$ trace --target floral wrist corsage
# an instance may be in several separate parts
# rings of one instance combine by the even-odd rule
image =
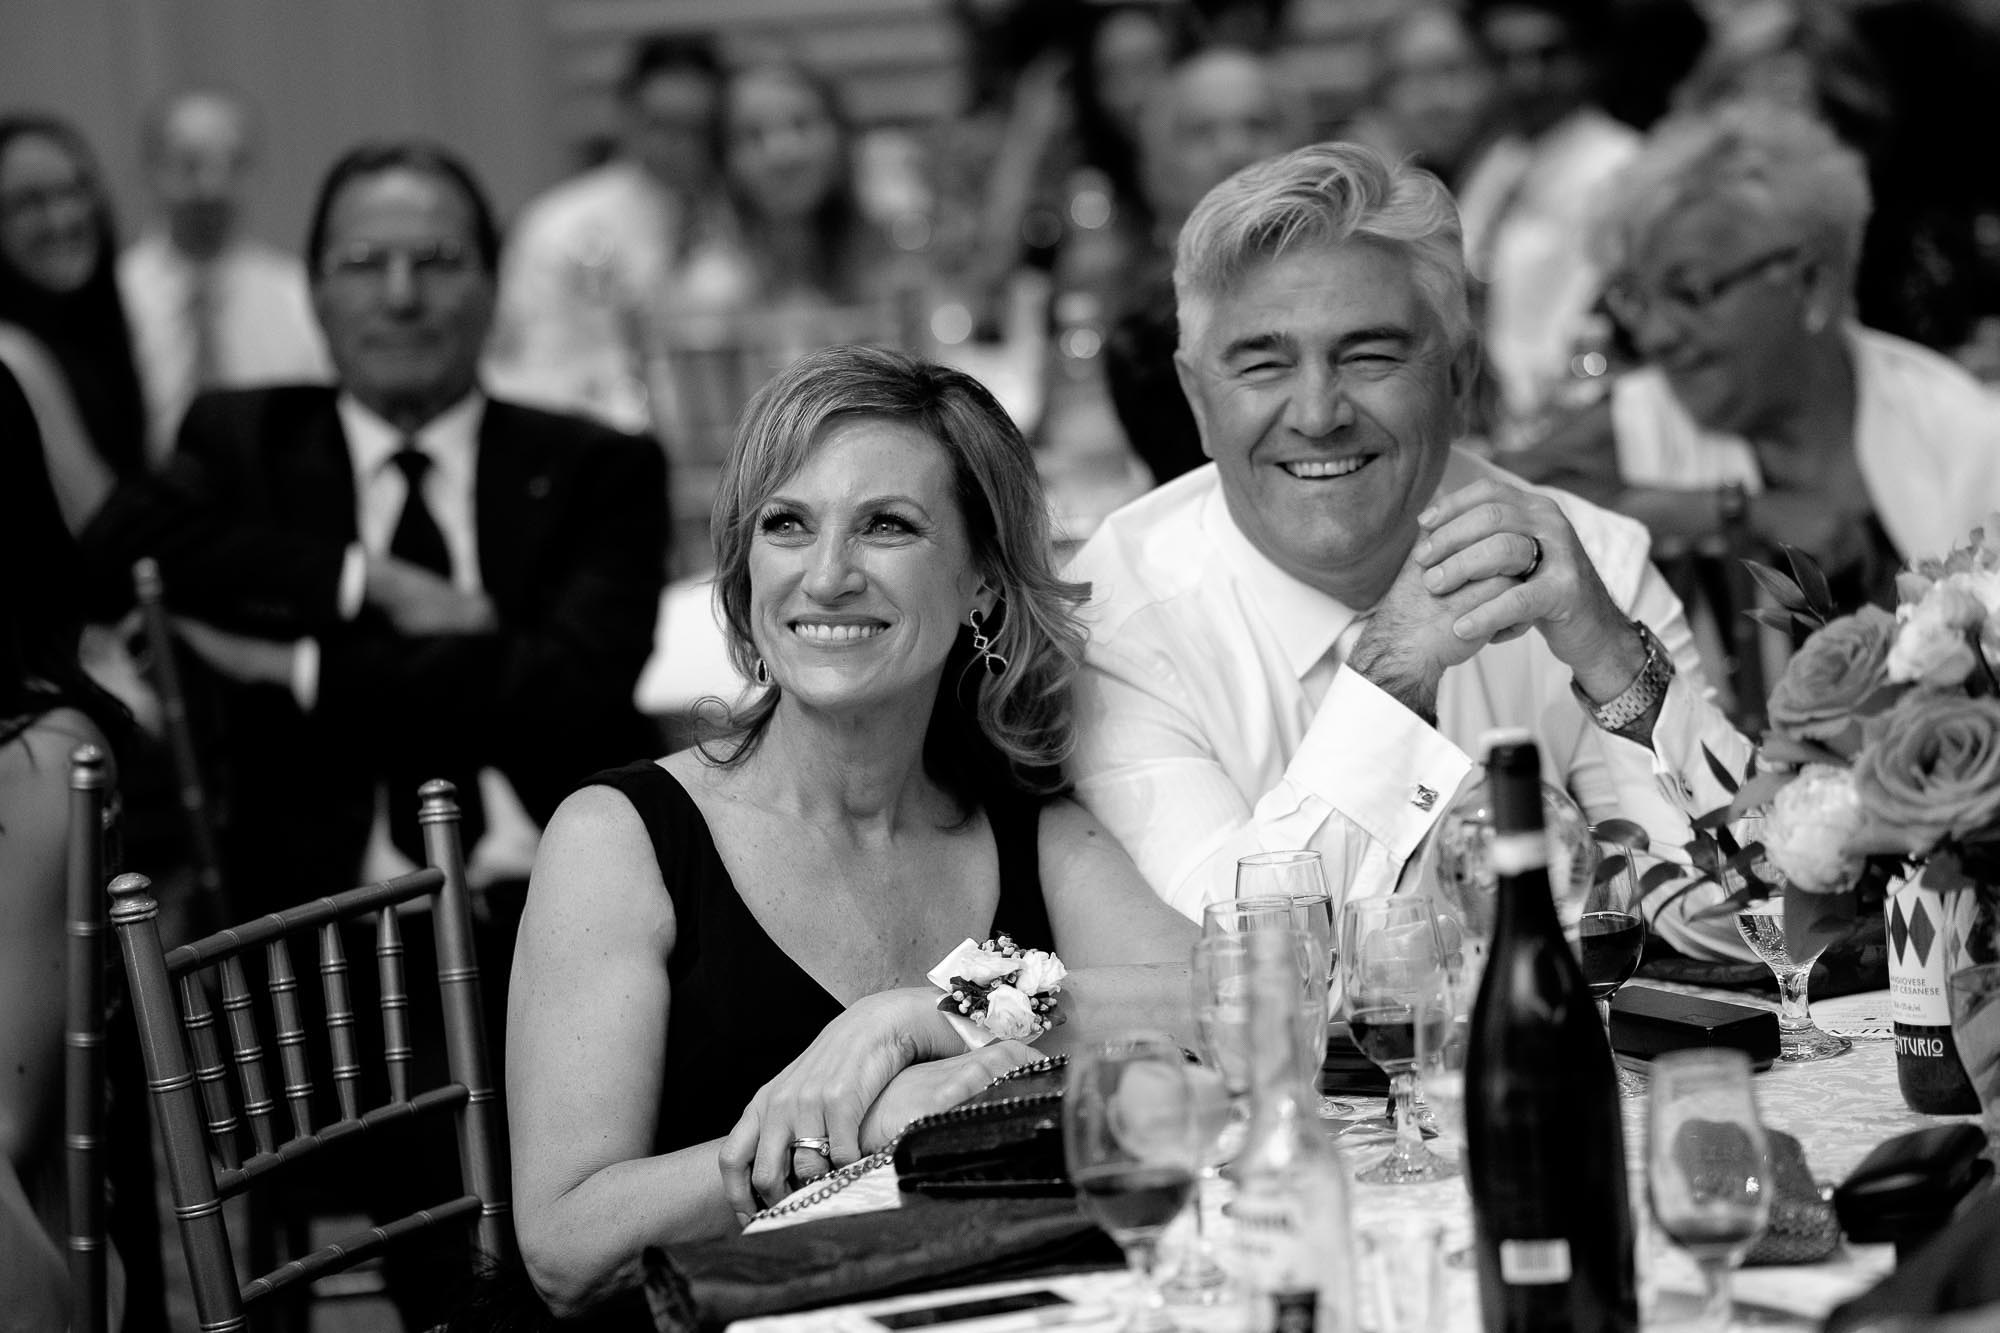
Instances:
[[[1066,967],[1053,952],[1021,949],[1009,936],[1002,934],[981,944],[967,938],[928,973],[926,978],[946,993],[937,1004],[972,1049],[1005,1039],[1033,1042],[1064,1019],[1056,1010]]]

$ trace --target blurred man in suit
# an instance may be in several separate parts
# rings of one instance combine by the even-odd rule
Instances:
[[[330,372],[323,342],[314,321],[304,268],[297,258],[242,234],[243,197],[255,154],[251,114],[240,102],[218,90],[190,90],[164,100],[148,119],[142,146],[146,180],[157,207],[156,222],[118,258],[118,283],[132,329],[135,356],[146,400],[148,455],[156,462],[170,450],[182,415],[194,396],[206,389],[327,379]]]
[[[157,555],[188,644],[221,674],[239,684],[228,741],[234,808],[231,867],[240,900],[275,882],[289,899],[420,859],[411,810],[423,778],[452,777],[468,810],[467,847],[479,846],[484,795],[540,824],[574,783],[601,765],[644,753],[651,739],[630,698],[651,644],[662,576],[666,482],[658,448],[594,424],[485,397],[475,366],[493,314],[497,236],[489,207],[464,165],[438,147],[401,143],[359,147],[339,161],[324,183],[307,240],[314,306],[339,376],[336,387],[296,386],[206,394],[190,408],[171,467],[157,480],[118,493],[86,534],[86,543],[116,569],[140,553]]]
[[[489,207],[467,168],[443,148],[408,142],[357,147],[331,168],[313,214],[307,246],[314,304],[339,383],[211,393],[193,402],[166,472],[115,492],[83,537],[107,575],[143,553],[158,557],[184,642],[232,684],[225,751],[230,788],[229,885],[239,917],[421,864],[415,813],[419,784],[440,775],[458,784],[475,879],[525,876],[537,829],[567,792],[593,771],[657,748],[631,701],[663,589],[666,469],[658,447],[591,422],[513,405],[484,395],[475,370],[493,312],[498,237]],[[431,1192],[456,1161],[448,1146],[413,1138],[378,1155],[361,1201],[379,1217],[450,1196]],[[445,1314],[451,1284],[425,1262],[462,1268],[462,1255],[391,1267],[390,1289],[412,1327],[429,1327]],[[517,905],[506,904],[481,926],[481,969],[495,1054]],[[410,1016],[420,1063],[427,1050],[436,990],[412,985]],[[413,966],[430,966],[423,921],[405,923]],[[349,980],[365,1013],[373,969],[357,967]]]

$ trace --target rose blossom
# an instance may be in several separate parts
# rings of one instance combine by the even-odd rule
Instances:
[[[1012,983],[1027,995],[1038,995],[1056,988],[1067,974],[1067,969],[1056,955],[1047,951],[1030,949],[1021,960],[1021,969]]]
[[[1808,764],[1772,800],[1764,826],[1764,846],[1766,858],[1791,884],[1813,893],[1839,893],[1853,885],[1861,869],[1862,858],[1847,847],[1848,838],[1862,821],[1863,809],[1851,771],[1827,764]]]
[[[1888,678],[1897,682],[1918,682],[1934,688],[1957,688],[1978,665],[1967,631],[1983,624],[1986,610],[1977,596],[1959,582],[1961,576],[1956,576],[1934,585],[1918,604],[1899,608],[1897,633],[1887,659]]]
[[[1002,983],[994,986],[987,994],[983,1026],[998,1038],[1005,1040],[1026,1040],[1039,1032],[1039,1023],[1027,996],[1013,986]]]
[[[1790,661],[1769,699],[1769,717],[1774,730],[1798,738],[1821,741],[1836,739],[1849,729],[1860,706],[1887,681],[1885,665],[1897,624],[1890,613],[1869,605],[1854,614],[1834,619],[1810,636]]]
[[[1916,693],[1905,697],[1896,707],[1868,724],[1865,746],[1855,760],[1856,789],[1872,823],[1882,826],[1908,851],[1923,855],[1945,836],[1963,837],[1989,826],[2000,816],[2000,701],[1949,694]]]

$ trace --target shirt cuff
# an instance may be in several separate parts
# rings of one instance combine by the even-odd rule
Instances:
[[[1473,765],[1471,758],[1443,735],[1358,672],[1346,667],[1337,672],[1286,773],[1288,781],[1318,795],[1385,849],[1396,866],[1406,862],[1442,814]]]
[[[336,607],[339,617],[344,621],[351,621],[357,617],[364,603],[366,590],[366,555],[361,545],[357,542],[348,545],[344,553],[339,578]]]
[[[1748,769],[1755,748],[1716,706],[1680,674],[1676,674],[1664,695],[1651,735],[1651,767],[1663,796],[1693,817],[1728,804],[1733,795],[1717,781],[1703,753],[1705,747],[1739,782]],[[1648,748],[1633,740],[1611,733],[1602,733],[1607,745]]]
[[[315,638],[303,638],[294,643],[290,677],[290,682],[295,701],[302,712],[311,713],[316,703],[320,658],[320,646]]]

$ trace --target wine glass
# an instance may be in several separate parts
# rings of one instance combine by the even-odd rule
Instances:
[[[1325,1055],[1324,1013],[1336,967],[1336,945],[1333,902],[1325,881],[1321,855],[1314,850],[1260,852],[1237,859],[1236,888],[1238,900],[1272,897],[1286,898],[1291,904],[1294,926],[1304,931],[1325,960],[1324,984],[1321,988],[1322,1028],[1319,1041],[1321,1066]],[[1355,1108],[1320,1091],[1316,1112],[1324,1119],[1352,1115]],[[1320,1077],[1316,1072],[1311,1080],[1316,1088]]]
[[[1774,1181],[1768,1143],[1753,1098],[1749,1059],[1740,1051],[1708,1048],[1665,1053],[1652,1063],[1648,1131],[1648,1180],[1652,1212],[1662,1231],[1696,1260],[1705,1280],[1704,1322],[1715,1330],[1728,1330],[1732,1313],[1731,1273],[1768,1223]]]
[[[1457,1166],[1428,1151],[1415,1115],[1417,1028],[1420,1018],[1435,1023],[1449,1011],[1449,980],[1435,919],[1436,905],[1428,895],[1406,894],[1344,903],[1340,951],[1344,969],[1344,1009],[1354,1039],[1369,1059],[1390,1076],[1395,1106],[1396,1142],[1385,1158],[1356,1174],[1365,1183],[1401,1184],[1444,1179],[1458,1174]]]
[[[1638,878],[1631,853],[1624,847],[1599,842],[1599,854],[1574,941],[1581,966],[1610,1042],[1611,1002],[1619,988],[1633,975],[1642,955],[1648,929],[1640,909]],[[1632,1098],[1646,1095],[1646,1080],[1617,1062],[1614,1049],[1614,1065],[1620,1097]]]
[[[1200,1159],[1200,1090],[1178,1045],[1164,1034],[1141,1033],[1090,1046],[1071,1055],[1067,1071],[1063,1113],[1066,1163],[1085,1212],[1122,1247],[1138,1288],[1138,1299],[1122,1327],[1124,1333],[1166,1333],[1174,1328],[1153,1273],[1159,1238],[1192,1196]]]
[[[1738,908],[1736,919],[1739,932],[1757,955],[1772,969],[1779,986],[1781,1005],[1779,1016],[1780,1050],[1776,1060],[1786,1063],[1799,1063],[1839,1056],[1851,1049],[1852,1041],[1819,1028],[1811,1017],[1808,994],[1810,972],[1826,943],[1802,958],[1788,945],[1782,877],[1767,863],[1759,863],[1756,871],[1772,886],[1772,894]]]
[[[1465,1139],[1465,1067],[1470,1044],[1470,1005],[1461,1005],[1450,986],[1423,999],[1416,1026],[1417,1069],[1425,1100],[1440,1136],[1463,1156]],[[1471,1265],[1473,1252],[1469,1242],[1448,1250],[1443,1261],[1454,1269]],[[1452,918],[1440,911],[1439,930]]]
[[[1193,1205],[1193,1238],[1161,1285],[1166,1300],[1173,1304],[1214,1305],[1228,1298],[1231,1289],[1228,1276],[1206,1231],[1202,1197],[1240,1147],[1243,1111],[1251,1080],[1249,1018],[1250,950],[1242,935],[1215,934],[1196,941],[1190,961],[1191,998],[1203,1067],[1199,1072],[1220,1084],[1220,1095],[1200,1101],[1203,1108],[1212,1112],[1198,1121],[1202,1147]]]
[[[1304,1004],[1297,1014],[1301,1069],[1305,1081],[1317,1087],[1325,1059],[1327,1043],[1327,1007],[1331,984],[1327,970],[1335,952],[1315,939],[1313,922],[1318,910],[1311,894],[1301,903],[1278,894],[1222,900],[1203,906],[1202,937],[1222,935],[1241,936],[1253,930],[1286,930],[1294,935]],[[1351,1104],[1321,1095],[1318,1112],[1322,1118],[1346,1117],[1356,1113]]]

